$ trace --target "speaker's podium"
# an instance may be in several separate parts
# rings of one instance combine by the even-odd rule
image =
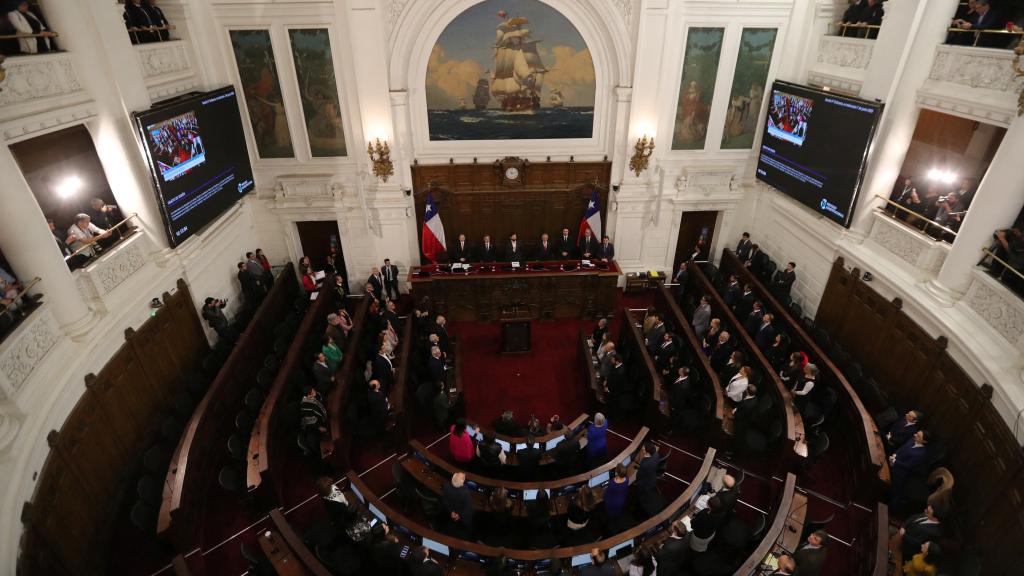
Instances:
[[[531,351],[531,313],[528,306],[514,306],[501,312],[500,322],[501,328],[501,353],[522,353]]]

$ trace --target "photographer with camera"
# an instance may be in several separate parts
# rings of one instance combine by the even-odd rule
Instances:
[[[1017,226],[1011,228],[997,231],[992,234],[995,242],[991,251],[1000,258],[1009,264],[1012,269],[1024,273],[1024,232]],[[1024,281],[1016,274],[1011,271],[1007,273],[1004,266],[999,261],[992,261],[990,271],[1008,287],[1019,294],[1024,292]]]
[[[210,297],[206,297],[202,312],[202,317],[207,321],[209,326],[218,334],[219,338],[229,341],[233,341],[237,336],[231,327],[223,311],[227,304],[227,299],[217,299]]]

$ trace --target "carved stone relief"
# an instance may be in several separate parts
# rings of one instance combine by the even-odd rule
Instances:
[[[982,281],[975,279],[970,288],[966,300],[967,305],[998,333],[1015,346],[1020,346],[1024,334],[1024,302],[1016,298],[1003,293],[1005,289],[997,290],[992,288]]]
[[[0,105],[11,105],[25,103],[40,99],[69,95],[83,90],[78,79],[69,55],[60,54],[58,55],[40,55],[28,57],[10,58],[5,63],[7,78],[0,92]]]
[[[1007,73],[1012,57],[1012,52],[991,54],[987,51],[976,53],[966,53],[961,49],[951,49],[947,47],[939,47],[929,76],[930,80],[945,82],[976,88],[982,88],[1001,92],[1020,93],[1024,82]]]
[[[133,274],[145,266],[146,259],[138,241],[116,254],[100,260],[93,273],[97,289],[103,294],[107,294],[127,279]]]
[[[171,42],[154,44],[144,44],[135,46],[138,53],[144,78],[148,80],[177,73],[189,71],[191,67],[185,46],[180,40]]]
[[[0,355],[0,374],[5,380],[5,392],[9,395],[16,394],[35,368],[39,365],[47,354],[56,344],[60,338],[56,323],[48,309],[43,308],[30,315],[23,327],[17,330],[4,341]]]
[[[870,62],[873,51],[874,41],[836,37],[837,36],[823,36],[820,41],[817,62],[824,64],[845,68],[866,69]]]

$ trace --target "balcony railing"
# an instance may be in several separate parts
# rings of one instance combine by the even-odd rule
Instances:
[[[830,24],[830,35],[845,37],[852,37],[872,39],[876,38],[881,25],[876,25],[861,23],[834,22]]]
[[[1008,49],[1015,47],[1014,40],[1020,41],[1024,36],[1024,30],[1014,27],[1014,29],[983,29],[979,30],[950,27],[948,31],[947,44],[962,45],[969,45],[973,47],[982,47]],[[954,42],[954,40],[961,40],[961,36],[965,42]]]
[[[84,245],[65,257],[64,259],[72,269],[86,266],[102,256],[103,252],[111,249],[134,234],[136,228],[128,228],[128,223],[139,215],[134,213],[107,229],[107,233],[85,239],[80,240]],[[103,245],[102,240],[113,237],[113,241]],[[122,226],[126,230],[121,230]]]

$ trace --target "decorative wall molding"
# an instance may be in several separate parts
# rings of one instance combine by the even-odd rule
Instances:
[[[816,60],[819,63],[842,68],[867,69],[872,57],[875,40],[824,35],[820,39],[818,52]]]
[[[26,139],[40,134],[57,130],[84,123],[94,118],[98,115],[95,103],[90,101],[85,103],[62,107],[58,110],[35,114],[21,115],[13,117],[9,120],[0,122],[0,133],[7,141],[14,141]],[[0,110],[0,115],[4,114]]]
[[[633,0],[611,0],[612,4],[617,8],[622,17],[625,24],[625,28],[629,30],[632,22]]]
[[[15,396],[36,367],[40,365],[45,357],[61,338],[61,333],[48,306],[44,305],[29,316],[24,323],[5,339],[0,347],[0,395],[11,399]]]
[[[676,180],[675,185],[677,191],[681,197],[700,196],[707,197],[718,196],[732,192],[736,189],[736,173],[734,169],[711,170],[693,170],[687,169],[682,172]]]
[[[342,199],[344,189],[342,185],[333,181],[335,176],[331,174],[324,174],[320,175],[281,175],[277,177],[277,183],[275,187],[275,200],[311,199],[316,198]]]
[[[1013,52],[1003,50],[939,45],[929,76],[930,80],[945,82],[972,88],[979,88],[1012,94],[1021,92],[1022,82],[1007,73],[1013,58]]]
[[[139,242],[135,242],[112,256],[108,256],[100,260],[92,271],[93,278],[98,281],[97,286],[101,295],[109,293],[136,272],[145,266],[146,260]]]
[[[1024,302],[1018,297],[1010,293],[1008,289],[983,273],[975,273],[972,282],[963,301],[973,311],[994,330],[1016,348],[1024,350]]]
[[[79,93],[84,91],[79,81],[70,54],[49,54],[7,58],[5,65],[7,77],[0,90],[0,106],[8,106]]]
[[[384,0],[383,5],[385,27],[387,37],[390,38],[400,17],[409,1],[410,0]]]
[[[143,78],[148,82],[153,79],[186,72],[191,73],[191,64],[184,42],[180,40],[173,40],[167,42],[140,44],[134,46],[139,57]]]
[[[912,267],[911,274],[919,280],[934,277],[940,270],[949,252],[949,245],[934,239],[906,226],[885,214],[876,212],[868,239]]]

